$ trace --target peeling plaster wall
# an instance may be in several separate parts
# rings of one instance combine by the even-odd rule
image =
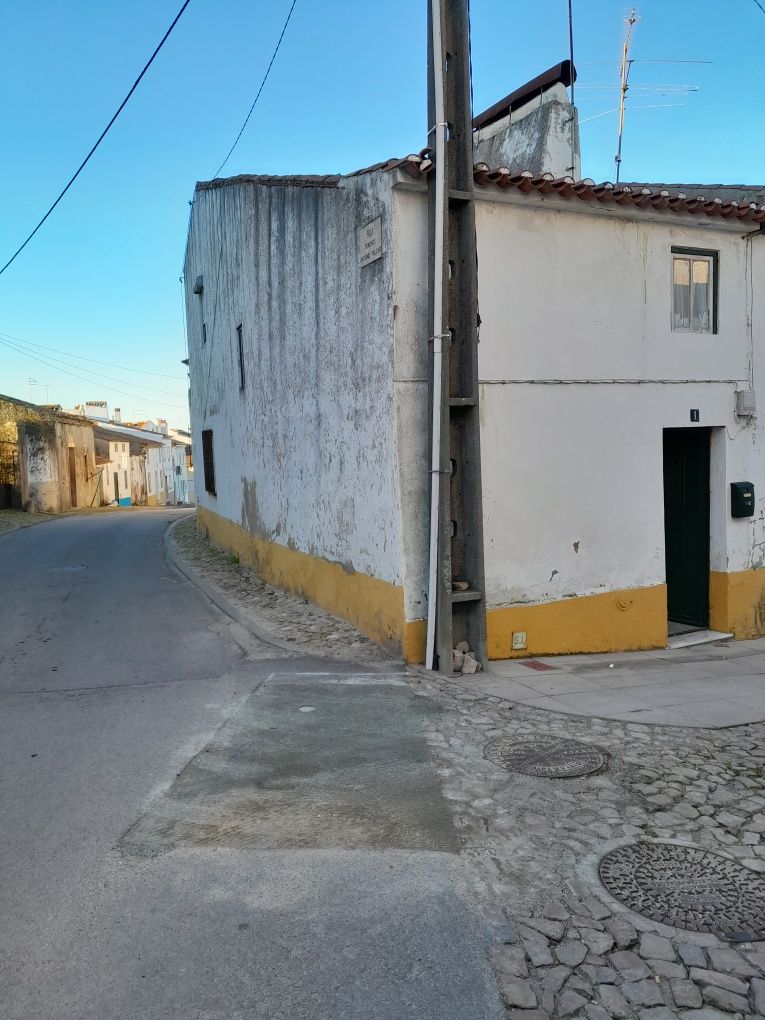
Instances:
[[[18,425],[20,442],[23,484],[22,488],[24,509],[37,512],[56,512],[63,509],[61,487],[59,481],[59,452],[57,448],[55,427],[51,421],[48,429],[41,428],[41,423],[33,422],[22,422]],[[67,495],[67,505],[71,502]]]
[[[194,458],[200,477],[195,489],[199,505],[237,524],[252,536],[341,565],[348,574],[359,572],[395,585],[401,585],[393,396],[393,319],[389,174],[374,174],[343,180],[338,188],[286,186],[244,183],[195,192],[185,268]],[[356,229],[382,217],[383,257],[362,268],[359,264]],[[202,429],[213,429],[216,495],[205,492],[201,438]],[[245,384],[240,388],[237,325],[242,325]],[[192,294],[193,281],[201,274],[205,282],[202,296]]]
[[[581,175],[581,166],[577,110],[570,104],[566,88],[559,83],[511,114],[477,132],[474,139],[475,162],[485,162],[492,168],[503,166],[515,173],[528,171],[537,177],[550,172],[554,177],[571,176],[578,180]]]
[[[55,512],[89,506],[95,494],[95,506],[100,502],[100,489],[96,466],[93,427],[23,402],[0,400],[0,419],[4,424],[4,431],[8,433],[11,422],[18,435],[22,504],[26,510],[41,512]],[[76,485],[76,501],[71,499],[69,447],[75,450],[74,461]]]
[[[78,425],[60,421],[56,421],[56,450],[58,466],[59,509],[64,510],[99,506],[101,497],[100,481],[96,467],[94,436],[93,426],[87,425]],[[76,485],[76,501],[72,502],[70,486],[70,448],[74,450],[74,458]]]
[[[144,454],[131,454],[130,459],[130,491],[134,505],[146,505],[148,501],[146,462]]]
[[[398,448],[399,487],[401,495],[401,522],[405,617],[408,621],[427,617],[429,535],[429,501],[430,497],[428,383],[429,366],[428,313],[428,263],[427,200],[423,193],[396,189],[394,225],[395,249],[394,272],[396,432]]]

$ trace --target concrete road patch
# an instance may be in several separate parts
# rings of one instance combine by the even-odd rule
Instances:
[[[178,847],[205,846],[268,849],[381,849],[458,851],[457,834],[430,762],[422,724],[433,708],[423,699],[414,697],[402,676],[373,674],[273,674],[193,759],[121,840],[121,848],[130,855],[153,856]]]

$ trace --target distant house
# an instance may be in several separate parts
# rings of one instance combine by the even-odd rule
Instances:
[[[95,427],[96,449],[103,487],[104,504],[160,506],[187,502],[188,498],[188,484],[186,468],[186,448],[189,438],[176,438],[164,419],[154,421],[123,422],[120,409],[116,407],[110,419],[107,401],[88,401],[76,406],[75,411],[92,419]]]
[[[185,429],[169,428],[168,433],[173,442],[174,469],[177,501],[184,503],[195,503],[195,495],[191,433]]]
[[[141,456],[142,448],[128,430],[113,429],[109,423],[96,423],[94,431],[97,463],[102,483],[102,501],[104,505],[130,506],[134,503],[131,481],[131,459],[132,455]]]
[[[8,396],[0,395],[0,506],[39,512],[58,512],[100,504],[100,480],[96,463],[93,422],[65,412],[58,406],[36,405]]]
[[[650,184],[615,185],[579,179],[577,119],[560,80],[548,79],[477,116],[475,181],[480,317],[479,378],[475,393],[452,392],[453,407],[480,397],[487,624],[490,657],[664,647],[670,630],[707,627],[742,638],[765,634],[765,192],[753,187]],[[429,490],[427,178],[432,166],[427,151],[344,176],[244,176],[199,183],[195,190],[185,263],[192,429],[198,472],[198,522],[216,544],[236,553],[267,581],[313,600],[414,661],[423,659],[427,603]]]
[[[163,418],[156,421],[148,420],[129,423],[132,427],[152,440],[146,447],[145,466],[146,506],[162,506],[184,501],[178,499],[176,493],[181,487],[176,481],[175,467],[179,467],[185,477],[185,459],[182,453],[174,455],[174,446],[183,446],[169,436],[167,423]]]

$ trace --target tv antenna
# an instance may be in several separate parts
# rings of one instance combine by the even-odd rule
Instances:
[[[620,175],[622,144],[626,98],[629,87],[629,73],[633,62],[629,57],[629,52],[633,30],[639,19],[636,9],[633,9],[625,21],[626,29],[623,47],[621,65],[618,139],[617,152],[615,158],[616,169],[615,182],[619,183]]]
[[[35,379],[31,377],[28,377],[29,395],[29,400],[31,404],[33,402],[32,397],[32,389],[36,386],[40,386],[44,388],[46,392],[46,404],[49,403],[49,384],[40,383]]]

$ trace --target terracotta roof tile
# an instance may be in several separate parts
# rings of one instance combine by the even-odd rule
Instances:
[[[503,191],[512,191],[606,206],[703,216],[709,219],[736,220],[744,223],[765,224],[765,188],[746,185],[700,185],[596,182],[590,179],[576,180],[570,177],[555,178],[550,173],[535,177],[529,171],[513,172],[505,167],[490,168],[485,162],[474,166],[474,182],[481,188],[495,187]],[[415,179],[424,179],[433,166],[429,150],[425,148],[418,153],[389,159],[345,175],[243,175],[197,183],[196,190],[206,190],[247,183],[278,187],[335,188],[344,177],[350,178],[377,172],[400,171]]]
[[[490,168],[485,162],[474,166],[474,180],[476,185],[483,188],[494,186],[503,191],[517,191],[522,194],[537,194],[543,197],[552,196],[599,205],[687,214],[722,220],[737,220],[743,223],[765,224],[765,189],[751,186],[634,184],[597,183],[591,179],[575,180],[569,176],[556,178],[549,174],[536,177],[527,171],[513,173],[506,167]],[[433,165],[426,153],[422,153],[418,167],[409,160],[405,169],[414,176],[425,177]],[[743,196],[745,200],[750,195],[763,201],[737,201]],[[727,196],[728,188],[736,197]]]

